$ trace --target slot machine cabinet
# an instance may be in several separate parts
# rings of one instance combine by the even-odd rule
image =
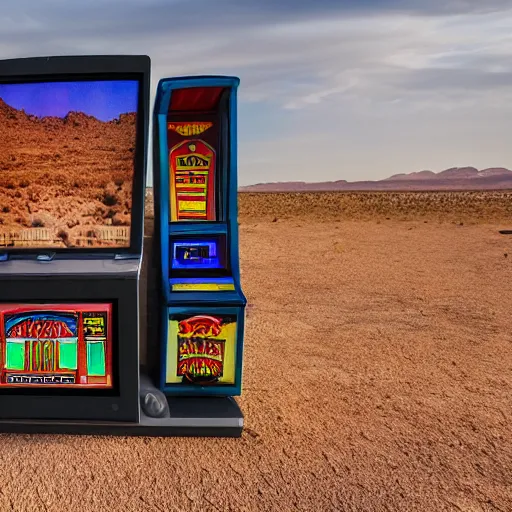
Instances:
[[[1,145],[0,202],[5,205],[0,226],[0,432],[112,433],[140,423],[139,386],[139,277],[142,252],[142,236],[149,114],[150,58],[143,55],[109,56],[94,55],[21,58],[0,61],[0,119],[3,128]]]
[[[221,415],[230,407],[233,418],[238,418],[241,432],[243,416],[234,399],[241,391],[244,326],[246,299],[241,288],[239,266],[237,186],[237,100],[238,78],[221,76],[164,78],[158,84],[154,115],[154,173],[156,225],[159,234],[161,294],[161,350],[156,372],[160,388],[171,401],[201,400],[208,408],[215,403]]]

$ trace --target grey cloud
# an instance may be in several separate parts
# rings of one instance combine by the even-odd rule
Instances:
[[[441,68],[416,69],[412,70],[383,65],[374,69],[362,70],[356,85],[339,94],[344,100],[362,105],[385,103],[395,101],[399,101],[404,108],[411,108],[422,107],[427,103],[435,109],[443,109],[452,105],[467,105],[481,102],[481,107],[499,104],[500,101],[509,105],[512,98],[512,71],[488,72],[480,69],[470,68],[453,69]],[[300,99],[294,103],[300,103]]]
[[[508,76],[486,72],[487,68],[478,63],[478,59],[486,59],[486,55],[456,55],[445,58],[445,63],[451,58],[453,67],[463,62],[463,69],[437,69],[411,70],[385,65],[386,56],[415,42],[414,28],[401,26],[399,30],[389,30],[387,25],[376,27],[372,22],[383,18],[373,17],[367,22],[361,22],[361,14],[397,13],[434,14],[472,13],[510,7],[510,0],[458,0],[432,1],[418,0],[320,0],[315,2],[302,0],[124,0],[92,0],[82,4],[59,0],[41,2],[19,0],[6,15],[0,15],[0,58],[37,54],[112,53],[147,53],[152,57],[154,81],[160,76],[199,73],[233,73],[241,76],[244,86],[241,92],[244,97],[271,100],[282,105],[301,97],[331,89],[336,90],[355,77],[356,85],[344,94],[380,97],[419,94],[429,89],[479,88],[484,90],[504,86]],[[340,29],[328,32],[310,31],[304,36],[299,32],[289,33],[279,30],[282,23],[312,19],[340,20]],[[508,66],[509,55],[492,55],[493,66]],[[359,16],[357,29],[343,16]]]
[[[111,35],[136,38],[144,36],[151,38],[156,34],[165,34],[193,39],[204,33],[217,33],[223,30],[236,31],[242,28],[288,21],[324,18],[328,16],[377,15],[400,13],[433,15],[476,13],[504,10],[511,7],[510,0],[318,0],[215,0],[135,0],[119,1],[93,0],[83,3],[55,0],[43,2],[35,0],[20,0],[10,6],[8,17],[0,15],[0,25],[3,36],[8,34],[18,43],[24,39],[44,35],[57,39],[65,35],[77,37],[91,37],[105,30]]]
[[[406,0],[357,0],[348,3],[352,6],[347,6],[349,10],[360,12],[374,12],[379,14],[400,12],[405,14],[434,15],[475,14],[507,10],[511,8],[510,0]]]
[[[487,72],[476,69],[454,69],[434,68],[403,72],[393,73],[395,85],[405,90],[420,91],[450,90],[469,91],[485,91],[499,89],[510,89],[512,82],[512,72]]]

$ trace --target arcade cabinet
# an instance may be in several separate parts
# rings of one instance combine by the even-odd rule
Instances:
[[[139,399],[139,276],[142,252],[144,200],[149,114],[150,61],[147,56],[82,56],[15,59],[0,62],[0,432],[38,432],[120,434],[151,434],[142,414]]]
[[[154,157],[153,161],[156,228],[159,234],[159,262],[161,285],[161,350],[156,372],[161,391],[166,395],[171,411],[177,406],[197,411],[203,425],[211,426],[212,435],[240,435],[243,427],[243,416],[234,397],[241,394],[244,325],[246,300],[241,288],[239,265],[237,188],[237,98],[238,78],[217,76],[168,78],[160,80],[156,95],[153,124],[154,134]]]

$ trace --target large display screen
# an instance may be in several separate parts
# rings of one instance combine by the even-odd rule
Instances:
[[[112,376],[112,304],[0,304],[0,387],[33,387],[98,388],[111,389],[113,385]]]
[[[130,236],[139,90],[139,82],[134,80],[79,81],[0,83],[0,251],[4,248],[121,248],[130,246]]]

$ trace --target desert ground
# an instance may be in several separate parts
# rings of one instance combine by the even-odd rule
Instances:
[[[241,279],[249,301],[246,331],[243,393],[239,400],[245,416],[245,428],[241,439],[67,437],[1,435],[0,510],[53,511],[67,510],[160,511],[512,511],[512,337],[510,315],[512,300],[512,236],[499,234],[500,229],[512,229],[509,206],[500,193],[474,205],[465,194],[460,201],[450,198],[453,209],[443,217],[441,199],[431,199],[441,205],[429,214],[411,200],[408,212],[390,207],[410,199],[380,196],[381,213],[371,213],[367,196],[347,198],[298,196],[276,198],[255,194],[240,196]],[[351,214],[346,202],[367,215]],[[147,236],[152,229],[148,218]]]
[[[49,117],[40,118],[12,108],[0,99],[0,246],[30,245],[40,247],[56,247],[98,245],[126,245],[129,241],[129,227],[131,218],[133,162],[135,145],[136,117],[134,113],[122,114],[116,121],[104,122],[80,112],[70,112],[65,118]]]

